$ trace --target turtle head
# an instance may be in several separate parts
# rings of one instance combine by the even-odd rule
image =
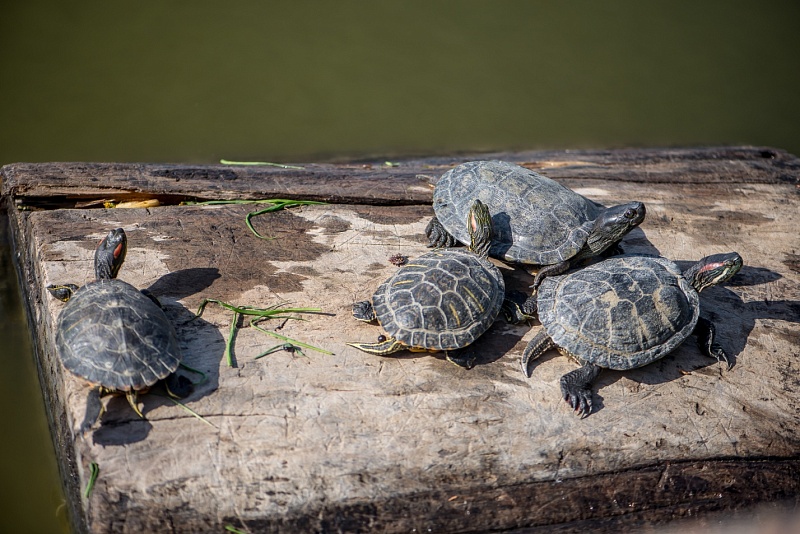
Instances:
[[[592,231],[587,240],[587,244],[594,255],[599,254],[621,239],[644,220],[646,212],[645,205],[641,202],[632,202],[607,208],[596,220]]]
[[[467,219],[468,232],[470,236],[470,243],[469,250],[483,258],[487,258],[491,243],[492,231],[492,222],[490,213],[488,207],[476,198],[470,209]]]
[[[127,240],[125,231],[120,227],[109,232],[107,236],[102,240],[96,249],[95,254],[95,273],[97,279],[112,279],[116,277],[125,258],[127,249]]]
[[[722,283],[733,277],[743,267],[743,261],[740,255],[734,251],[729,253],[717,254],[705,257],[685,270],[683,275],[691,284],[698,293],[708,287]]]

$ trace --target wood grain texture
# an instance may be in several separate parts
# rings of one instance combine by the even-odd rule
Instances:
[[[746,266],[732,281],[701,294],[702,313],[717,322],[719,341],[736,359],[730,371],[703,357],[691,340],[657,363],[631,372],[603,372],[597,382],[598,411],[579,420],[560,398],[558,380],[575,365],[553,351],[542,357],[527,380],[518,367],[521,351],[540,325],[510,326],[500,321],[472,347],[479,354],[476,368],[465,372],[437,355],[404,352],[382,359],[344,345],[348,341],[374,341],[381,330],[350,317],[351,303],[365,298],[396,269],[387,259],[396,252],[413,257],[425,252],[423,229],[432,212],[425,200],[399,195],[405,182],[380,174],[388,203],[420,205],[335,204],[304,207],[262,216],[254,224],[273,240],[258,240],[244,227],[244,216],[253,206],[168,206],[151,209],[71,209],[15,211],[13,205],[27,194],[8,198],[48,406],[78,528],[92,532],[219,531],[228,524],[253,532],[320,531],[571,531],[650,525],[688,515],[772,501],[797,501],[800,491],[800,202],[796,158],[772,149],[726,149],[729,168],[749,169],[736,175],[692,172],[717,166],[717,159],[697,149],[694,162],[658,151],[608,151],[601,175],[587,174],[594,166],[554,165],[544,172],[605,205],[635,199],[647,203],[648,217],[623,243],[627,252],[659,253],[685,264],[708,254],[737,250]],[[187,363],[208,373],[210,379],[184,402],[214,425],[210,427],[155,393],[143,397],[146,420],[139,419],[122,399],[113,399],[100,427],[83,438],[72,433],[83,417],[87,387],[63,371],[53,349],[55,319],[63,305],[45,293],[47,283],[85,283],[91,278],[93,248],[107,230],[120,225],[129,233],[129,252],[119,278],[155,293],[176,325]],[[247,326],[237,333],[234,369],[222,359],[232,313],[210,306],[201,319],[190,320],[205,296],[258,307],[287,302],[295,306],[318,306],[328,313],[286,323],[279,333],[335,352],[332,356],[306,350],[306,357],[279,351],[257,361],[254,356],[279,342]],[[55,174],[52,165],[4,167],[4,191],[35,192]],[[524,290],[532,278],[520,269],[502,268],[509,285]],[[102,471],[90,499],[80,499],[91,461]],[[191,197],[196,193],[181,179],[173,188],[139,192]],[[262,197],[263,179],[241,175],[236,186]],[[523,153],[505,159],[532,162],[554,161],[553,153]],[[337,198],[356,202],[365,192],[342,189]],[[654,181],[632,169],[662,169]],[[54,163],[68,182],[73,166]],[[596,153],[579,153],[573,161],[587,161]],[[113,184],[119,166],[105,180]]]
[[[302,198],[336,203],[403,204],[430,203],[432,196],[432,186],[447,169],[468,159],[499,159],[517,163],[563,181],[575,179],[653,183],[772,183],[797,184],[800,173],[800,160],[784,151],[766,147],[712,147],[673,149],[633,149],[610,151],[567,151],[492,153],[469,157],[443,157],[404,161],[388,167],[383,160],[332,164],[300,164],[301,169],[287,169],[271,166],[193,165],[121,163],[20,163],[3,166],[2,194],[24,204],[69,207],[100,199],[122,201],[157,197],[170,204],[182,200],[202,200],[276,198]]]

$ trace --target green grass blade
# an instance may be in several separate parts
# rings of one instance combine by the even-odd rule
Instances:
[[[322,313],[321,308],[279,308],[276,306],[265,308],[257,308],[249,306],[238,306],[216,299],[205,298],[200,304],[196,316],[201,316],[208,303],[213,303],[227,309],[238,313],[244,315],[270,318],[274,318],[280,314],[291,313]]]
[[[197,383],[193,383],[194,386],[198,386],[206,383],[208,380],[207,374],[182,362],[178,365],[183,368],[191,372],[201,376],[201,380]]]
[[[233,352],[233,346],[238,323],[240,315],[239,313],[235,311],[231,325],[224,355],[227,363],[229,367],[235,367],[234,357]]]
[[[289,165],[269,162],[253,162],[233,161],[224,159],[220,159],[220,163],[226,165],[249,166],[272,166],[287,169],[292,169],[303,170],[304,168],[300,166]]]
[[[301,347],[316,351],[324,354],[333,355],[333,352],[310,345],[293,339],[263,328],[251,323],[251,325],[256,329],[274,337]]]
[[[218,429],[214,424],[209,421],[199,414],[194,411],[190,408],[176,399],[171,397],[167,397],[174,403],[193,416],[209,426],[213,428]]]
[[[90,470],[90,477],[86,487],[84,491],[84,498],[88,499],[93,489],[97,479],[99,475],[99,465],[95,462],[91,462],[89,466]]]

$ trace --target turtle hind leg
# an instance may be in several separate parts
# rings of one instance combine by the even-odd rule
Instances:
[[[132,390],[125,393],[127,401],[140,418],[144,418],[142,413],[137,404],[138,398],[138,391]]]
[[[376,319],[376,315],[372,303],[369,301],[359,301],[354,304],[352,310],[352,315],[357,319],[361,321],[368,322],[374,321]]]
[[[460,367],[468,370],[474,367],[474,364],[477,357],[473,352],[463,349],[456,350],[451,350],[445,351],[445,358],[449,361]]]
[[[407,349],[408,347],[394,338],[388,338],[387,340],[374,343],[348,342],[347,345],[351,346],[363,351],[380,356],[384,356]]]
[[[539,286],[545,277],[558,275],[564,273],[570,268],[571,263],[568,259],[556,264],[544,266],[540,268],[535,277],[532,286],[535,292],[537,291]]]
[[[435,216],[429,221],[429,222],[425,229],[425,233],[429,240],[428,247],[431,248],[447,248],[456,246],[458,242],[443,226]]]
[[[89,431],[94,424],[97,423],[105,410],[105,408],[101,399],[102,393],[100,388],[94,387],[89,393],[86,404],[86,410],[84,418],[79,429],[80,433],[84,434]]]
[[[590,363],[586,363],[580,368],[563,375],[560,380],[560,385],[563,399],[582,417],[587,416],[592,412],[592,392],[591,387],[594,380],[599,374],[601,370],[600,366]]]
[[[716,332],[715,325],[708,319],[700,317],[694,329],[693,333],[697,338],[698,345],[701,351],[707,356],[715,359],[719,362],[724,362],[729,370],[733,365],[729,360],[727,355],[721,346],[715,342],[715,336]]]

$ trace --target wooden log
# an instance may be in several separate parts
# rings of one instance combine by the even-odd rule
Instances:
[[[525,163],[607,205],[635,199],[647,203],[648,219],[623,242],[626,252],[658,253],[687,263],[707,254],[737,250],[746,266],[729,284],[702,293],[702,310],[717,323],[719,341],[736,359],[731,371],[703,357],[692,341],[654,365],[628,372],[603,372],[597,383],[598,410],[586,419],[577,419],[560,398],[558,379],[575,365],[553,352],[543,357],[527,380],[519,369],[519,356],[539,324],[511,326],[500,321],[472,347],[479,356],[477,367],[465,372],[436,355],[404,353],[380,359],[347,346],[346,341],[374,340],[381,330],[351,318],[351,303],[367,298],[396,268],[387,259],[397,253],[413,257],[425,252],[423,229],[430,215],[431,185],[448,166],[477,156],[404,161],[394,168],[374,162],[302,166],[305,170],[208,166],[93,164],[14,164],[1,169],[46,397],[77,530],[94,532],[219,531],[228,524],[247,531],[469,531],[541,529],[617,531],[627,525],[650,525],[693,514],[766,502],[799,500],[800,481],[800,326],[799,159],[773,148],[738,148],[522,153],[487,156]],[[63,371],[53,346],[55,320],[63,305],[45,293],[46,284],[91,280],[93,248],[106,231],[121,225],[129,233],[129,253],[120,278],[156,294],[175,323],[186,362],[210,377],[183,403],[205,420],[201,421],[156,392],[142,397],[146,419],[139,419],[121,398],[112,400],[99,428],[83,437],[73,431],[83,418],[87,386]],[[209,306],[200,320],[192,317],[204,297],[257,307],[281,304],[322,308],[326,314],[265,326],[291,338],[334,352],[333,356],[306,349],[305,356],[279,351],[256,361],[253,357],[280,342],[246,325],[237,332],[233,368],[223,358],[232,312]],[[158,198],[171,203],[187,199],[260,198],[272,196],[331,200],[335,203],[266,214],[253,222],[270,240],[256,239],[243,222],[253,205],[169,206],[147,209],[40,209],[102,199]],[[532,279],[523,269],[502,268],[511,285],[524,290]],[[99,465],[100,475],[89,499],[81,498],[91,462]]]

